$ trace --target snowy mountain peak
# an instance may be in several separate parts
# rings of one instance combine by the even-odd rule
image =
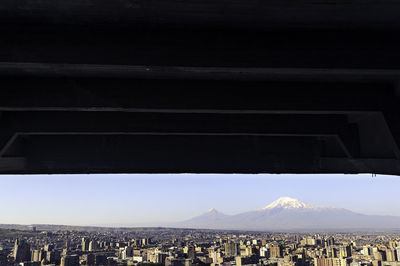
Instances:
[[[203,213],[203,216],[219,216],[224,215],[224,214],[220,212],[216,209],[214,208],[212,208],[207,211],[208,212]]]
[[[225,214],[221,213],[221,212],[214,208],[209,209],[207,212],[205,212],[201,215],[197,217],[216,217],[225,216]]]
[[[277,200],[273,202],[267,206],[263,208],[264,210],[269,209],[279,208],[290,209],[308,208],[312,208],[312,206],[293,198],[287,197],[282,197]]]

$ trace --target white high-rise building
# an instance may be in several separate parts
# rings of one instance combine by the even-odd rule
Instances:
[[[261,257],[265,257],[268,258],[269,256],[268,248],[264,247],[261,247],[260,250],[260,255]]]

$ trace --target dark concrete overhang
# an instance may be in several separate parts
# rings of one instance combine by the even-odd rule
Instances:
[[[245,0],[189,1],[69,1],[61,4],[51,1],[7,1],[0,2],[0,85],[0,173],[231,173],[365,173],[400,174],[400,50],[399,19],[400,4],[395,1],[251,1]]]

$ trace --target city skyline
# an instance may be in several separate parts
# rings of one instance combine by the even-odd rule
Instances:
[[[52,224],[118,226],[162,226],[169,223],[186,220],[213,207],[226,214],[233,214],[262,208],[278,198],[284,196],[292,197],[313,205],[343,208],[365,214],[400,216],[400,211],[396,203],[400,201],[400,196],[396,191],[400,184],[400,178],[392,176],[350,175],[196,175],[183,174],[179,175],[60,175],[0,176],[0,184],[3,189],[0,199],[4,204],[0,208],[4,215],[0,219],[1,224]],[[25,197],[17,197],[22,193]]]
[[[220,266],[262,265],[277,266],[400,266],[400,237],[399,232],[286,232],[269,232],[189,229],[167,228],[118,228],[120,229],[66,227],[24,229],[18,228],[0,229],[0,266],[35,266],[46,265],[75,266],[81,265],[102,266],[150,265],[155,266],[191,266],[197,265]]]

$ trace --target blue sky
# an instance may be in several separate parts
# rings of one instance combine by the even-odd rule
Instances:
[[[35,223],[85,225],[145,225],[154,226],[187,219],[205,212],[212,207],[224,213],[231,214],[262,208],[282,196],[294,197],[309,204],[322,206],[341,207],[367,214],[400,215],[400,177],[390,176],[352,175],[194,175],[183,174],[179,175],[50,175],[0,176],[0,223],[30,224]]]

